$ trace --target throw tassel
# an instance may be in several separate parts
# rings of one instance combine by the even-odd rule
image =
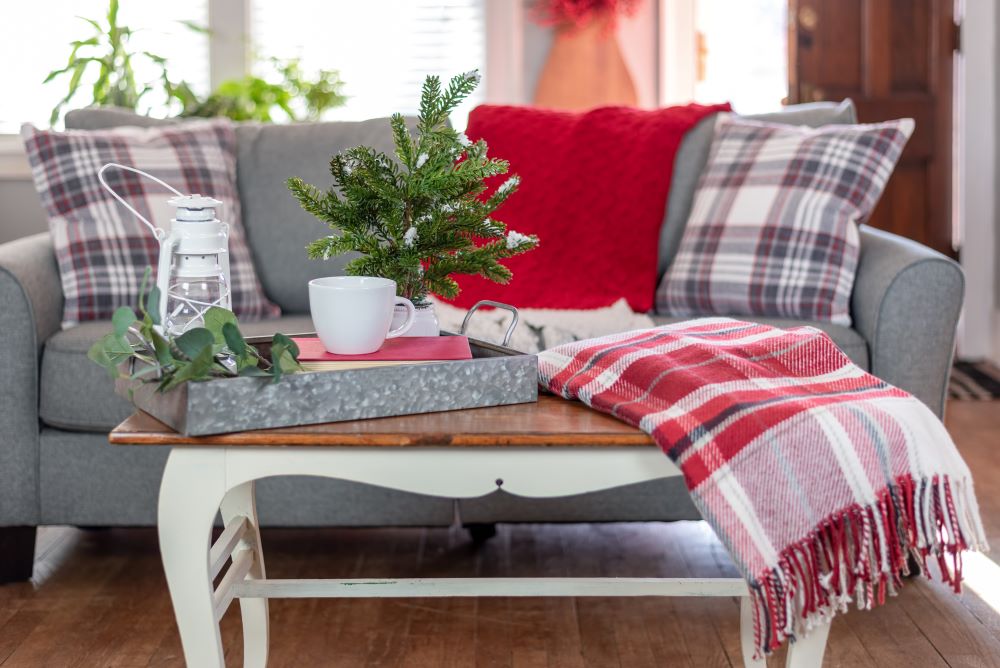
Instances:
[[[853,598],[858,608],[865,609],[884,604],[887,596],[893,596],[902,582],[901,576],[908,573],[907,555],[917,554],[926,566],[928,556],[936,557],[942,580],[959,592],[961,588],[961,552],[970,549],[988,550],[975,501],[966,484],[954,482],[945,477],[915,481],[911,476],[902,476],[880,494],[875,502],[867,506],[854,505],[825,520],[805,539],[788,547],[779,556],[778,565],[761,573],[751,583],[751,595],[754,605],[754,635],[759,657],[768,655],[785,641],[801,637],[818,623],[826,622],[837,612],[846,611],[846,602]],[[802,613],[797,616],[792,613],[796,608]]]

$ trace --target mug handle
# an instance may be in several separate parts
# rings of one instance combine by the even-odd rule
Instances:
[[[387,333],[386,339],[396,338],[407,333],[414,323],[415,317],[415,308],[411,301],[402,297],[395,297],[394,305],[403,305],[407,310],[407,319],[401,326]]]

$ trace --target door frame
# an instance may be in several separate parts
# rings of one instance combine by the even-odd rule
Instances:
[[[994,3],[981,0],[957,1],[956,15],[961,22],[961,52],[956,59],[961,63],[955,77],[958,106],[954,116],[957,120],[956,165],[958,176],[956,187],[956,211],[961,263],[966,275],[966,292],[963,316],[959,326],[958,355],[970,359],[991,358],[1000,362],[1000,311],[997,307],[997,234],[997,146],[997,83],[996,79],[998,24],[1000,16]]]

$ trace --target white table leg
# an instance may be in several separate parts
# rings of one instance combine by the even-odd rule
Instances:
[[[755,650],[752,601],[749,596],[743,596],[740,600],[740,627],[741,647],[743,655],[744,666],[747,668],[766,668],[766,660],[762,658],[758,660],[754,658]]]
[[[222,519],[226,525],[244,518],[248,521],[248,528],[236,549],[250,549],[254,555],[252,566],[246,576],[246,580],[257,580],[266,578],[255,501],[255,483],[250,481],[231,489],[224,498],[221,504]],[[269,640],[268,604],[267,598],[240,598],[244,645],[244,668],[263,668],[267,665]]]
[[[225,492],[225,452],[221,449],[194,449],[174,448],[169,456],[161,484],[158,513],[158,531],[161,555],[182,644],[186,665],[191,668],[224,667],[224,655],[213,602],[213,588],[209,559],[212,524]]]
[[[816,626],[806,637],[789,644],[786,657],[786,668],[821,668],[830,629],[830,622]],[[753,659],[754,653],[752,603],[750,597],[742,597],[741,602],[740,633],[744,664],[748,668],[766,668],[766,660],[762,659],[757,660]]]
[[[786,668],[821,668],[831,624],[827,622],[814,627],[805,637],[789,645],[786,660]]]

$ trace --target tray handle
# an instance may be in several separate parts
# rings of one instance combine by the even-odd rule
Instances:
[[[486,306],[490,306],[511,312],[513,316],[502,341],[501,345],[507,347],[515,329],[519,321],[519,316],[518,309],[511,305],[491,300],[480,300],[470,308],[463,320],[459,334],[465,336],[467,327],[473,314],[481,307]]]

